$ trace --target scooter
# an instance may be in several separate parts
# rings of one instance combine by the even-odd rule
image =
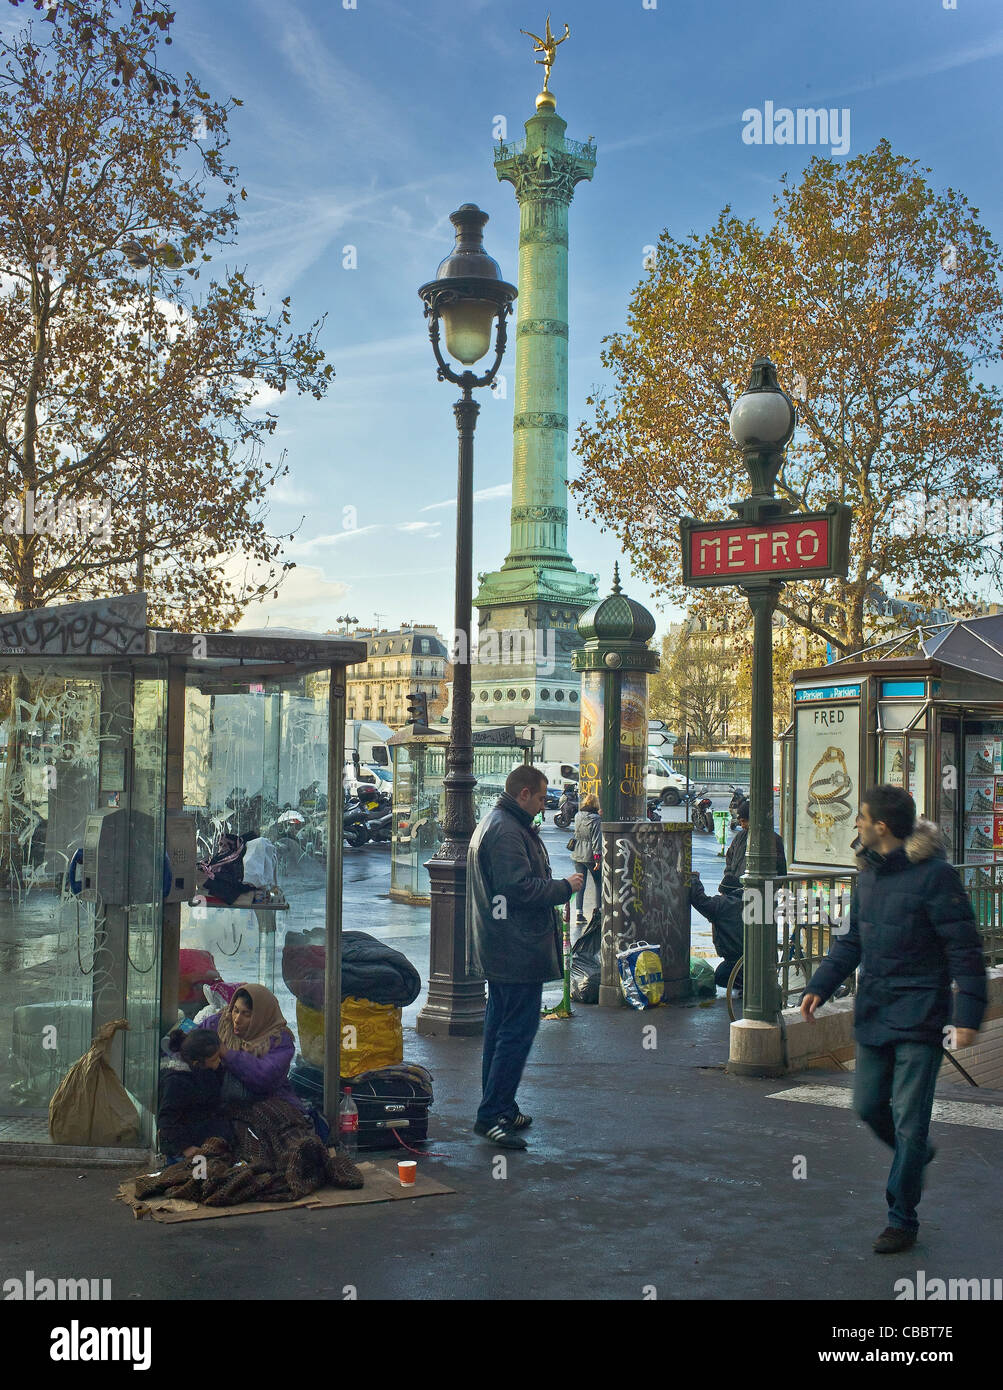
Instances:
[[[561,828],[567,828],[572,824],[579,809],[579,800],[576,788],[566,787],[561,796],[557,810],[554,817],[554,824]]]
[[[712,800],[706,793],[706,789],[693,793],[693,800],[690,810],[690,819],[694,829],[706,833],[713,833],[714,828],[712,806]]]
[[[376,812],[380,810],[380,802],[377,792],[360,792],[360,800],[346,799],[343,815],[343,839],[352,847],[359,847],[368,842],[371,837],[369,824]]]
[[[731,786],[732,796],[728,806],[728,810],[731,816],[729,830],[734,831],[738,829],[737,811],[742,802],[747,799],[747,792],[740,786]]]
[[[389,843],[392,837],[392,810],[382,808],[366,821],[366,828],[371,839],[376,843]]]

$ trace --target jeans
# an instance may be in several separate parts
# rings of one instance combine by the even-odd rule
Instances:
[[[477,1113],[478,1121],[489,1125],[500,1118],[513,1120],[517,1112],[515,1097],[525,1064],[540,1022],[543,983],[507,983],[489,981],[483,1040],[482,1081],[482,1100]]]
[[[914,1232],[918,1230],[917,1207],[921,1196],[924,1167],[930,1156],[928,1134],[935,1087],[941,1061],[941,1046],[934,1043],[910,1042],[892,1043],[876,1047],[864,1045],[858,1042],[856,1046],[856,1065],[854,1085],[854,1106],[859,1116],[894,1153],[886,1194],[889,1212],[888,1225]]]
[[[592,863],[585,863],[577,861],[573,861],[574,872],[583,874],[583,885],[575,894],[575,906],[577,915],[583,915],[585,893],[590,875],[595,885],[597,904],[601,904],[601,885],[599,872],[595,868]]]

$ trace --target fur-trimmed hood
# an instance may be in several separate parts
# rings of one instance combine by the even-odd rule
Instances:
[[[939,826],[924,817],[917,817],[913,831],[904,842],[903,850],[910,863],[919,863],[932,858],[947,858],[946,848]],[[875,868],[884,857],[875,852],[861,849],[856,852],[855,858],[859,870]]]

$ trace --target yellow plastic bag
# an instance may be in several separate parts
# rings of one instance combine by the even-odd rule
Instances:
[[[377,1004],[367,1000],[349,997],[343,1000],[341,1006],[341,1021],[342,1035],[340,1052],[341,1076],[348,1079],[367,1071],[397,1064],[403,1061],[402,1009],[397,1006]],[[324,1014],[297,1001],[296,1010],[300,1052],[307,1064],[321,1067],[324,1063]]]
[[[108,1060],[107,1053],[116,1032],[130,1027],[124,1018],[103,1025],[93,1040],[89,1051],[71,1067],[59,1085],[49,1104],[49,1132],[53,1143],[86,1146],[131,1146],[139,1143],[141,1118]]]

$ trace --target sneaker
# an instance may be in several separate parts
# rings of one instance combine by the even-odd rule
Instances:
[[[899,1253],[909,1249],[915,1244],[917,1233],[903,1228],[887,1226],[874,1243],[873,1247],[874,1253]]]
[[[524,1114],[517,1108],[515,1116],[509,1121],[510,1127],[517,1130],[529,1128],[533,1122],[532,1118]]]
[[[490,1123],[477,1121],[474,1126],[474,1133],[486,1138],[502,1148],[513,1150],[527,1150],[527,1144],[515,1131],[511,1122],[500,1116],[497,1121]]]

